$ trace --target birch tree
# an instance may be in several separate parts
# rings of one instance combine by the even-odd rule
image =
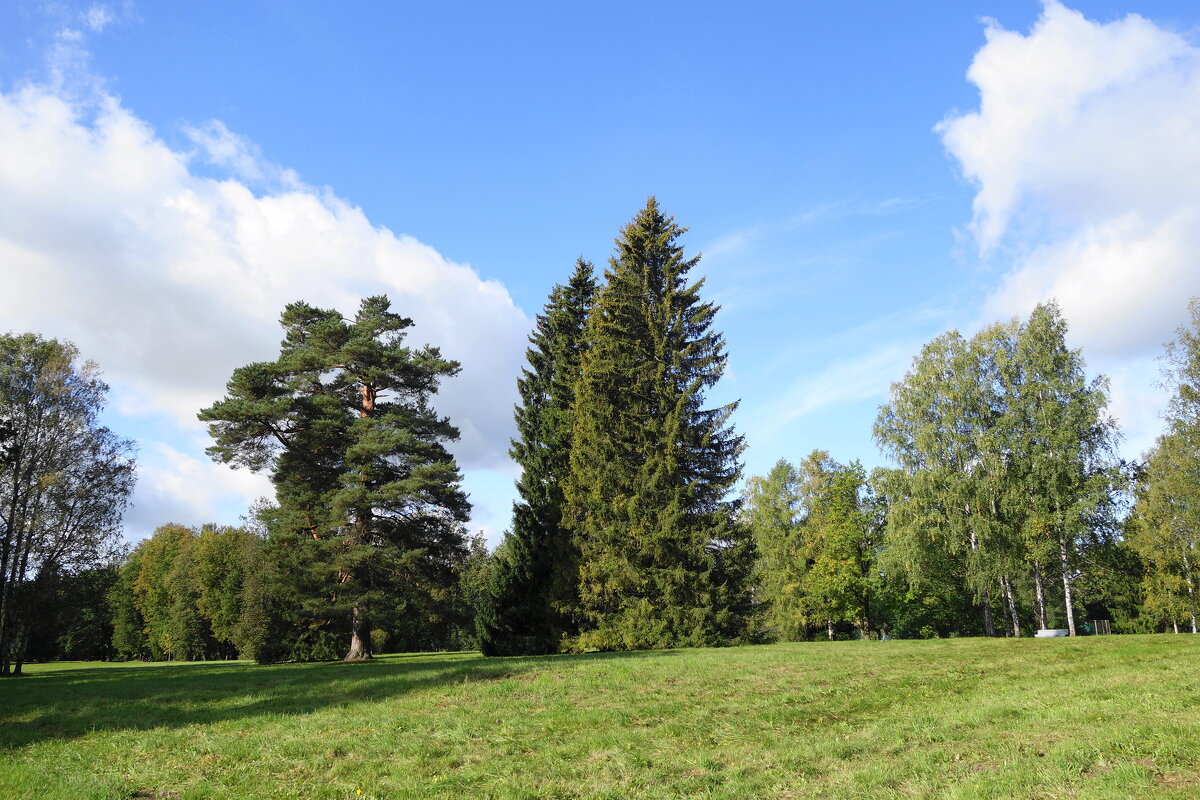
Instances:
[[[1014,355],[1015,371],[1021,376],[1010,384],[1008,407],[1011,452],[1021,487],[1011,498],[1014,508],[1024,514],[1023,531],[1027,559],[1032,566],[1038,617],[1044,628],[1046,621],[1042,567],[1052,564],[1062,586],[1064,610],[1070,635],[1076,635],[1074,579],[1083,566],[1085,533],[1111,527],[1112,497],[1119,481],[1115,451],[1118,434],[1114,421],[1107,415],[1108,385],[1105,377],[1087,378],[1082,353],[1066,344],[1067,325],[1056,303],[1038,305],[1019,331]]]
[[[78,350],[69,343],[44,339],[34,334],[0,336],[0,506],[0,674],[19,674],[30,633],[28,612],[48,587],[44,578],[60,571],[71,572],[113,560],[119,547],[121,518],[134,484],[133,446],[98,423],[108,389],[94,363],[80,360]]]
[[[1007,460],[1003,445],[1003,397],[997,348],[1006,338],[1008,329],[995,325],[968,341],[955,330],[939,336],[922,349],[905,378],[891,387],[891,401],[880,408],[874,432],[877,443],[899,466],[884,474],[883,484],[889,500],[888,535],[891,559],[901,564],[915,585],[937,579],[949,561],[959,573],[962,584],[978,601],[985,634],[996,635],[992,606],[994,590],[1005,583],[1013,549],[1011,526],[1005,523],[1001,499],[1007,490]]]
[[[1181,618],[1196,634],[1200,592],[1200,298],[1193,298],[1189,305],[1189,322],[1179,328],[1175,339],[1167,345],[1163,366],[1166,386],[1172,391],[1166,416],[1167,430],[1148,457],[1144,478],[1140,481],[1133,530],[1129,543],[1139,553],[1146,567],[1143,585],[1148,613],[1170,622],[1176,631]]]

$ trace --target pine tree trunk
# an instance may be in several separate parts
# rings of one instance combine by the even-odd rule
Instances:
[[[352,635],[350,649],[344,660],[349,661],[359,661],[371,659],[369,623],[366,617],[357,604],[352,608]]]
[[[1034,562],[1034,575],[1036,602],[1039,624],[1041,629],[1045,629],[1048,627],[1047,623],[1045,599],[1042,578],[1039,564]]]
[[[1019,618],[1011,583],[1005,575],[1002,579],[1003,588],[1007,600],[1011,616],[1014,635],[1017,639],[1021,637],[1021,631]]]
[[[1069,633],[1070,636],[1077,636],[1076,631],[1073,607],[1072,589],[1069,570],[1069,565],[1067,549],[1065,538],[1060,538],[1059,543],[1060,557],[1062,572],[1062,578],[1065,595],[1065,604]]]

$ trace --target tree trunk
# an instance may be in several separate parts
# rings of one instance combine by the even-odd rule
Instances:
[[[990,594],[986,588],[982,590],[981,604],[982,614],[985,630],[985,635],[989,637],[995,637],[996,633],[990,603]]]
[[[1183,556],[1184,574],[1188,594],[1189,604],[1189,611],[1191,623],[1191,633],[1197,634],[1197,621],[1195,589],[1192,574],[1192,568],[1185,549]]]
[[[1172,626],[1174,634],[1178,634],[1179,633],[1179,629],[1177,621],[1173,620],[1172,621]]]
[[[13,659],[12,676],[21,676],[23,673],[23,664],[31,633],[31,624],[26,623],[22,630],[16,633],[13,644],[15,650]]]
[[[10,562],[16,558],[16,522],[21,496],[20,485],[20,475],[23,465],[21,457],[22,451],[19,443],[13,445],[10,465],[12,478],[8,506],[4,526],[4,534],[0,542],[0,675],[9,675],[8,640],[7,632],[10,622],[10,611],[9,607],[10,585],[8,577]]]
[[[356,603],[352,610],[352,635],[350,649],[344,660],[349,661],[359,661],[371,659],[369,624],[367,618]]]
[[[1065,595],[1065,604],[1069,633],[1070,637],[1077,635],[1073,610],[1073,602],[1066,539],[1060,536],[1059,545],[1063,584]]]
[[[995,636],[995,629],[990,604],[990,594],[985,587],[981,593],[981,607],[986,636],[991,637]],[[979,551],[978,541],[973,528],[969,532],[969,544],[972,551]],[[970,507],[967,505],[966,510],[969,515]]]
[[[833,621],[831,618],[827,618],[827,633],[829,642],[834,640],[834,632]]]
[[[370,625],[365,613],[357,602],[352,608],[352,625],[350,649],[344,660],[348,662],[371,660]],[[366,418],[374,412],[377,393],[377,389],[372,385],[364,383],[359,388],[361,402],[359,410],[360,417]],[[368,512],[360,510],[355,514],[355,523],[360,541],[366,541]]]
[[[1020,622],[1011,583],[1006,575],[1002,579],[1002,584],[1009,608],[1012,621],[1014,636],[1020,639],[1021,633]]]
[[[1033,570],[1037,611],[1039,624],[1041,629],[1048,629],[1047,623],[1045,599],[1042,578],[1039,564],[1035,562]]]

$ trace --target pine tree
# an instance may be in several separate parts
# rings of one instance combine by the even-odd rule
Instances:
[[[228,385],[229,396],[200,413],[216,443],[208,452],[216,460],[271,472],[279,507],[264,512],[270,533],[269,552],[278,562],[276,571],[291,581],[291,598],[307,614],[313,637],[323,638],[336,617],[349,618],[349,661],[370,658],[371,609],[387,606],[397,587],[429,586],[449,574],[465,548],[462,527],[469,506],[459,484],[462,477],[444,444],[457,438],[457,429],[433,410],[429,402],[441,378],[456,374],[459,364],[443,359],[436,348],[409,349],[403,345],[404,332],[413,322],[392,312],[386,296],[365,298],[354,320],[301,302],[288,305],[280,319],[286,333],[277,361],[251,364],[236,370]],[[327,645],[309,651],[324,655]]]
[[[726,362],[723,337],[711,330],[717,307],[700,299],[701,282],[688,283],[687,276],[700,257],[687,258],[677,240],[684,232],[652,199],[621,232],[584,333],[584,351],[573,419],[574,440],[566,489],[567,521],[579,549],[581,632],[574,645],[580,649],[636,649],[719,642],[737,627],[735,607],[747,597],[738,586],[750,559],[725,557],[739,553],[745,534],[733,519],[736,503],[726,497],[740,470],[738,459],[743,440],[727,424],[736,403],[705,410],[704,393],[722,376]]]
[[[523,472],[517,484],[520,499],[514,504],[513,528],[506,538],[504,557],[498,559],[490,582],[488,604],[478,623],[482,650],[487,656],[555,653],[563,636],[573,633],[573,613],[577,604],[576,554],[569,533],[563,525],[563,482],[568,472],[572,438],[571,413],[580,366],[582,332],[597,289],[592,265],[580,258],[567,285],[556,286],[529,339],[528,364],[517,384],[521,400],[515,413],[518,435],[509,452]]]

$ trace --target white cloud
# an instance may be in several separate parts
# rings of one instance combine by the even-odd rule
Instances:
[[[105,5],[101,4],[97,4],[89,7],[82,16],[85,23],[92,32],[99,33],[103,31],[106,27],[116,20],[116,17],[111,9]]]
[[[984,254],[1009,253],[1014,264],[984,305],[987,319],[1027,313],[1036,302],[1057,297],[1071,326],[1073,339],[1094,359],[1110,363],[1157,354],[1184,316],[1188,296],[1200,293],[1200,53],[1186,38],[1135,15],[1103,25],[1050,0],[1030,33],[1020,34],[989,23],[986,45],[976,54],[967,77],[980,88],[980,110],[946,119],[938,128],[950,153],[957,158],[965,176],[978,186],[971,231]]]
[[[192,526],[213,521],[230,505],[234,514],[244,512],[249,502],[260,497],[273,498],[274,491],[267,477],[244,470],[233,470],[202,457],[195,457],[162,442],[152,442],[138,452],[138,483],[134,507],[125,515],[126,526],[144,536],[168,521]],[[227,522],[234,522],[226,513]]]
[[[208,163],[221,168],[250,186],[274,189],[288,189],[299,190],[304,188],[295,172],[270,163],[262,157],[261,150],[256,144],[231,131],[221,121],[213,119],[202,126],[185,126],[183,132],[198,147]]]
[[[408,342],[434,344],[464,365],[461,376],[446,382],[437,404],[463,431],[455,450],[464,469],[506,469],[514,385],[530,323],[499,282],[482,279],[471,267],[446,260],[431,247],[373,224],[363,212],[329,191],[310,189],[262,160],[256,148],[214,121],[192,132],[205,158],[237,176],[222,180],[196,175],[191,154],[171,149],[151,128],[93,82],[84,92],[66,90],[58,82],[0,91],[0,213],[0,317],[5,328],[67,338],[100,363],[114,389],[116,409],[127,415],[168,418],[179,436],[198,429],[195,412],[219,398],[234,367],[274,357],[282,334],[276,321],[285,303],[300,299],[351,314],[364,294],[387,293],[395,310],[415,319]],[[166,457],[160,447],[142,445],[156,456],[143,470],[137,503],[181,492],[179,502],[210,509],[218,496],[249,490],[249,484],[223,482],[215,468],[199,469],[188,456]],[[276,184],[259,195],[246,182]]]

